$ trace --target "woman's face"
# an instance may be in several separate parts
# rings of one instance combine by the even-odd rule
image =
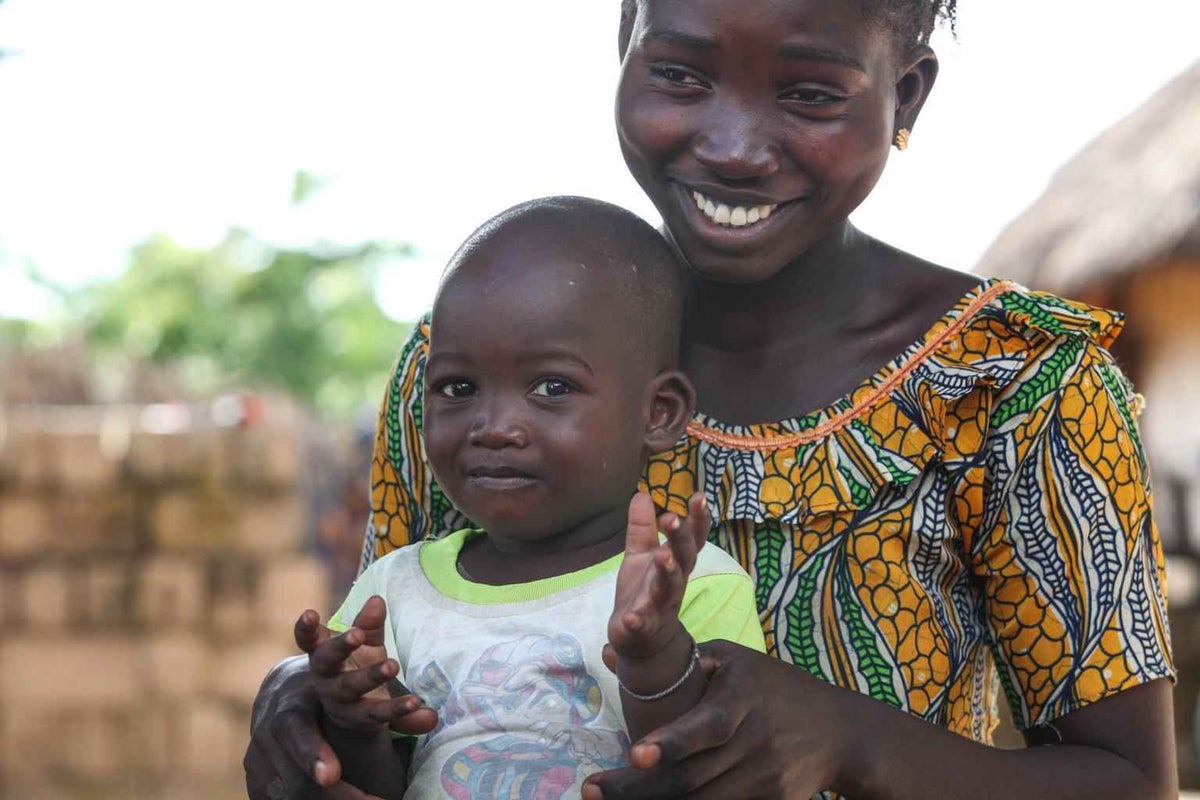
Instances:
[[[753,283],[770,277],[835,229],[870,192],[884,169],[897,120],[897,70],[887,29],[866,20],[861,3],[842,0],[651,0],[641,3],[625,54],[617,96],[616,120],[623,153],[632,174],[657,207],[671,235],[694,270],[712,280]]]

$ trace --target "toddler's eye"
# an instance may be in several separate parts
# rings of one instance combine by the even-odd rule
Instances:
[[[564,380],[552,378],[540,380],[533,388],[533,394],[544,397],[560,397],[569,394],[571,390],[571,386]]]
[[[474,395],[477,391],[476,387],[469,381],[463,380],[452,380],[442,383],[437,389],[438,393],[446,397],[454,399],[460,399],[469,397]]]

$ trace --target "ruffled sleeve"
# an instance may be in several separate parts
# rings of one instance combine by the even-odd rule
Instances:
[[[970,460],[982,445],[991,390],[1009,382],[1023,369],[1029,343],[1010,329],[1013,322],[995,317],[1005,314],[1001,301],[1014,284],[994,280],[971,294],[901,355],[836,403],[805,416],[769,424],[728,425],[698,413],[688,427],[688,436],[675,449],[652,457],[644,485],[660,507],[686,514],[686,499],[693,491],[705,491],[717,521],[777,522],[794,525],[819,514],[851,515],[869,508],[888,490],[902,491],[937,463]]]
[[[371,471],[371,510],[364,547],[361,569],[365,569],[377,558],[405,545],[469,526],[468,521],[448,500],[437,484],[427,460],[421,428],[423,405],[423,377],[429,348],[430,318],[428,314],[419,321],[405,344],[393,369],[378,417]]]
[[[1106,349],[1120,328],[1120,316],[1023,289],[1002,295],[995,319],[1020,332],[1027,346],[1020,373],[995,390],[981,457],[982,514],[962,525],[968,565],[981,582],[983,603],[999,673],[1019,727],[1029,728],[1136,685],[1174,674],[1166,613],[1164,559],[1152,515],[1146,464],[1135,423],[1136,396]]]

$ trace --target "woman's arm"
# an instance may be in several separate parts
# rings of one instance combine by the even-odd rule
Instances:
[[[246,775],[247,796],[251,800],[273,800],[284,797],[321,797],[340,800],[365,800],[367,795],[340,781],[340,764],[319,730],[320,702],[316,694],[313,677],[308,668],[308,655],[284,659],[268,673],[260,688],[252,709],[250,741],[243,762]]]
[[[355,614],[351,627],[339,634],[321,626],[316,611],[306,611],[296,623],[296,644],[309,652],[309,663],[322,709],[322,730],[339,761],[345,781],[386,800],[400,800],[407,786],[408,754],[394,747],[388,728],[416,735],[430,731],[437,723],[437,714],[431,709],[421,707],[419,699],[396,684],[399,662],[388,656],[386,610],[383,598],[372,594]],[[374,585],[372,571],[368,571],[358,583]],[[353,593],[349,602],[358,602]]]
[[[866,735],[854,746],[837,788],[852,798],[916,797],[921,796],[991,798],[1143,798],[1147,800],[1174,798],[1179,794],[1176,775],[1171,686],[1167,680],[1160,679],[1111,697],[1054,721],[1062,742],[1023,750],[999,750],[953,735],[862,697],[853,697],[848,710],[861,720],[860,728]]]
[[[435,516],[452,512],[437,504],[444,503],[425,461],[420,429],[422,402],[422,379],[429,338],[429,317],[418,322],[402,349],[388,382],[379,416],[370,480],[371,516],[366,538],[364,565],[392,549],[435,533]],[[321,733],[321,712],[306,654],[281,661],[266,675],[253,706],[250,742],[243,761],[249,800],[273,800],[278,797],[308,797],[335,800],[362,800],[367,796],[340,780],[341,765]]]
[[[651,751],[645,761],[656,765],[646,770],[630,769],[593,776],[583,795],[587,800],[682,797],[694,800],[749,796],[775,798],[808,797],[830,788],[853,799],[996,798],[1087,798],[1091,800],[1176,797],[1170,684],[1161,680],[1112,696],[1055,721],[1063,743],[1023,750],[1001,750],[970,741],[868,697],[824,683],[797,668],[735,645],[719,642],[704,646],[710,679],[703,701],[680,719],[648,735],[641,743]]]

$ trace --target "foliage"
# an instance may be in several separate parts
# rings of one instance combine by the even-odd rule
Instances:
[[[190,390],[206,392],[234,386],[277,387],[313,404],[319,411],[342,416],[377,401],[386,382],[387,372],[408,328],[385,317],[374,297],[375,276],[381,261],[406,254],[402,246],[374,243],[348,248],[280,249],[265,244],[244,231],[232,230],[221,244],[209,250],[188,249],[159,234],[135,248],[126,271],[114,280],[84,289],[70,301],[90,343],[101,358],[106,351],[179,367]]]

